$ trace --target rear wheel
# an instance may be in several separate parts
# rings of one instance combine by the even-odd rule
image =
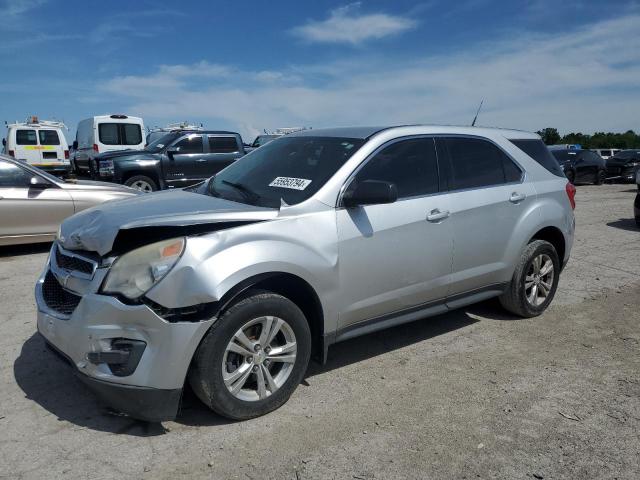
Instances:
[[[154,180],[146,176],[140,175],[135,176],[131,177],[125,181],[125,185],[144,192],[150,192],[158,190],[158,186]]]
[[[206,405],[219,414],[232,419],[246,419],[263,415],[278,408],[286,402],[302,380],[309,362],[311,347],[311,336],[308,323],[300,309],[286,297],[269,292],[255,290],[230,308],[216,321],[204,338],[195,355],[189,375],[189,383],[196,394]]]
[[[556,251],[552,244],[543,240],[535,240],[528,244],[521,256],[507,291],[500,298],[500,302],[506,310],[523,317],[533,317],[542,314],[551,302],[555,294],[559,282],[560,262]]]
[[[597,175],[596,173],[595,184],[597,185],[601,185],[605,183],[606,178],[606,174],[604,170],[598,170]]]

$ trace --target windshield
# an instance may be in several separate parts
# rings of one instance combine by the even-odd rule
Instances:
[[[640,151],[632,150],[627,150],[616,153],[613,158],[622,159],[632,159],[636,157],[636,156],[640,156]]]
[[[176,139],[183,134],[179,132],[171,132],[163,135],[155,140],[150,139],[150,143],[145,147],[145,151],[153,153],[158,153],[168,145],[172,143]],[[150,136],[154,134],[152,133]]]
[[[366,141],[362,139],[301,136],[303,137],[283,137],[270,142],[233,163],[210,180],[202,193],[238,202],[279,209],[283,201],[289,205],[297,204],[308,199],[320,189],[334,174]]]

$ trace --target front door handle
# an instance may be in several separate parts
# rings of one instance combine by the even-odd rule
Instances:
[[[195,161],[199,163],[205,162],[208,160],[204,158],[199,158],[195,160]]]
[[[522,201],[526,198],[526,195],[524,194],[520,194],[516,192],[513,192],[508,200],[512,203],[516,204]]]
[[[441,211],[438,209],[433,209],[427,216],[427,221],[432,222],[438,222],[447,218],[450,216],[450,212],[446,210],[445,211]]]

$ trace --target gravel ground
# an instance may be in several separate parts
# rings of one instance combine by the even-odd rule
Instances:
[[[311,365],[307,379],[282,409],[259,419],[232,423],[209,412],[188,393],[180,417],[174,422],[147,424],[107,413],[35,335],[34,282],[46,258],[47,247],[0,248],[0,478],[209,478],[272,479],[505,478],[640,478],[640,234],[633,220],[634,189],[629,185],[579,186],[577,198],[577,240],[552,307],[540,318],[523,320],[506,315],[494,301],[332,346],[328,366]]]

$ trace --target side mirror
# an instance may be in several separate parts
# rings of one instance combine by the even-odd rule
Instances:
[[[346,191],[343,197],[343,203],[345,207],[350,208],[366,205],[379,204],[386,204],[395,202],[398,197],[396,185],[390,182],[373,180],[365,180],[350,188]]]
[[[30,180],[30,188],[37,189],[45,189],[50,187],[52,185],[47,180],[39,176],[33,176]]]
[[[72,145],[73,149],[76,150],[78,149],[78,142],[79,141],[75,140]]]

